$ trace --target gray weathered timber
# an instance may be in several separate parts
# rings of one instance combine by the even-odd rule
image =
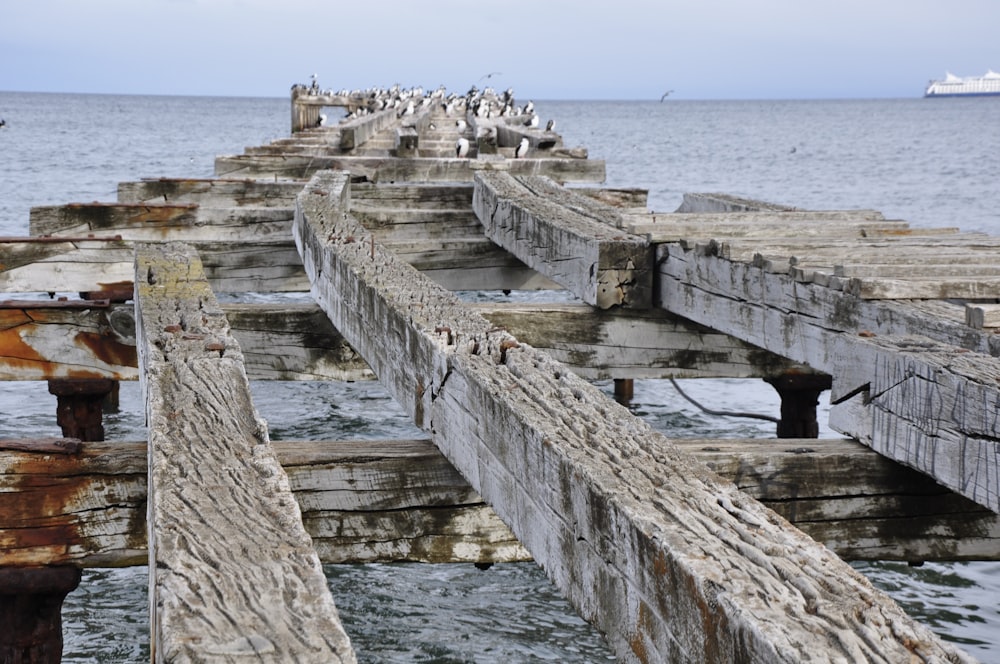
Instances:
[[[210,208],[195,204],[101,203],[75,204],[33,207],[30,213],[30,233],[35,236],[57,235],[75,237],[120,237],[127,240],[179,240],[186,241],[209,240],[263,240],[289,237],[293,208],[265,207],[240,207]]]
[[[261,661],[354,662],[355,658],[287,480],[269,444],[266,424],[256,413],[251,400],[242,355],[193,251],[182,244],[137,245],[135,270],[137,337],[149,429],[149,549],[151,648],[155,662],[201,661],[234,663],[252,655]]]
[[[618,229],[615,220],[619,214],[615,209],[567,191],[562,197],[553,195],[553,182],[537,178],[516,178],[504,172],[484,172],[477,175],[472,207],[485,228],[486,236],[515,255],[525,263],[563,286],[586,302],[604,309],[614,306],[643,309],[650,307],[652,295],[652,250],[647,241]],[[597,221],[595,211],[598,207],[606,213],[607,221]]]
[[[501,332],[386,251],[334,201],[349,183],[346,174],[318,174],[299,197],[294,230],[315,295],[334,323],[419,426],[434,432],[435,443],[511,528],[583,617],[599,626],[620,658],[627,661],[903,661],[917,657],[969,662],[968,657],[912,620],[892,601],[829,551],[680,451],[667,440],[554,360]]]
[[[942,560],[997,560],[1000,555],[1000,516],[947,491],[923,475],[886,459],[863,445],[847,440],[697,440],[674,440],[677,445],[846,559],[925,561]],[[303,522],[323,563],[393,562],[402,560],[438,563],[519,561],[531,556],[429,440],[271,442],[303,513]],[[0,439],[0,565],[72,565],[87,567],[146,565],[147,445],[143,442],[87,442],[71,454],[55,454]]]
[[[871,301],[854,294],[797,281],[787,274],[770,272],[757,265],[728,260],[707,252],[666,244],[658,246],[661,307],[834,376],[831,400],[836,403],[864,391],[865,405],[854,420],[840,415],[836,428],[898,461],[929,474],[945,486],[994,511],[1000,511],[1000,485],[996,442],[1000,435],[992,422],[990,404],[998,401],[1000,366],[992,334],[964,325],[964,321],[934,319],[925,308],[912,307],[908,303]]]
[[[294,207],[295,198],[305,182],[296,180],[200,178],[156,178],[136,181],[119,182],[117,190],[117,200],[122,203],[193,203],[208,207]]]
[[[584,304],[533,304],[476,304],[473,308],[497,326],[505,329],[519,340],[547,352],[582,377],[591,380],[618,378],[666,378],[731,377],[735,378],[779,376],[790,371],[809,372],[808,368],[705,327],[671,315],[661,309],[634,310],[626,309],[599,310]]]
[[[361,116],[354,119],[342,122],[337,125],[337,129],[340,133],[340,148],[346,151],[353,150],[362,146],[377,133],[398,124],[395,109],[388,109]]]
[[[334,169],[350,171],[355,177],[366,177],[370,182],[387,183],[418,182],[472,182],[475,172],[486,169],[508,169],[512,174],[545,176],[559,182],[600,183],[605,180],[605,162],[601,160],[566,158],[531,158],[488,161],[452,158],[426,158],[398,159],[390,157],[282,155],[237,155],[216,157],[215,174],[222,177],[246,177],[269,176],[289,178],[309,178],[318,171]]]
[[[660,309],[638,310],[598,310],[583,304],[482,304],[473,307],[498,327],[505,328],[520,339],[545,350],[585,378],[595,380],[613,378],[765,377],[809,369],[705,327],[685,321]],[[0,380],[37,380],[55,378],[109,378],[132,381],[138,378],[133,305],[71,299],[66,302],[33,301],[9,302],[0,311]],[[319,307],[311,303],[222,304],[233,335],[243,351],[246,371],[250,380],[361,380],[374,378],[369,368],[339,334]],[[437,280],[438,274],[425,272],[431,278]]]
[[[700,193],[695,192],[683,194],[682,203],[675,212],[679,213],[736,212],[783,211],[796,211],[795,207],[739,197],[734,195],[719,193]]]
[[[0,238],[0,250],[5,258],[0,268],[0,292],[26,293],[37,292],[69,292],[106,290],[131,284],[133,277],[133,263],[134,253],[131,243],[116,239],[68,238]]]

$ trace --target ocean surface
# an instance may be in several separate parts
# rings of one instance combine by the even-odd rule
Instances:
[[[535,101],[543,122],[553,118],[567,145],[588,147],[590,156],[607,160],[608,185],[649,188],[651,210],[674,211],[684,192],[721,192],[807,208],[873,208],[919,227],[951,226],[1000,234],[997,179],[1000,174],[1000,98],[802,101]],[[289,99],[273,99],[0,93],[0,188],[0,235],[26,235],[31,206],[115,200],[117,182],[145,177],[211,177],[215,155],[230,154],[289,135]],[[535,565],[497,565],[483,572],[470,565],[392,565],[328,566],[328,578],[344,622],[362,662],[600,662],[612,659],[599,634],[577,618]],[[1000,563],[928,564],[918,568],[886,563],[856,565],[914,615],[985,662],[1000,662]],[[270,425],[273,438],[373,438],[417,434],[377,384],[254,383],[256,405]],[[148,662],[145,568],[86,570],[80,588],[69,595],[64,610],[65,662]],[[683,399],[665,381],[636,381],[633,410],[671,437],[773,436],[772,423],[706,416]],[[54,402],[43,383],[0,383],[0,437],[59,435]],[[760,381],[704,380],[683,382],[692,397],[713,408],[778,414],[778,395]],[[107,439],[145,438],[137,385],[123,385],[121,412],[106,417]],[[825,424],[828,405],[820,407],[821,436],[836,436]]]

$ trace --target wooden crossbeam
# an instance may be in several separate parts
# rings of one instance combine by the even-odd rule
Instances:
[[[222,177],[251,177],[268,176],[305,179],[322,170],[347,170],[357,177],[363,177],[372,182],[389,183],[416,182],[472,182],[475,172],[489,168],[504,168],[516,175],[544,175],[558,182],[600,183],[606,179],[605,162],[601,160],[570,158],[538,158],[511,160],[497,162],[463,159],[424,158],[402,159],[387,157],[367,157],[306,155],[235,155],[217,157],[215,161],[215,174]]]
[[[342,202],[347,175],[319,174],[300,196],[295,225],[296,238],[319,303],[417,425],[434,432],[435,443],[511,528],[579,612],[604,632],[617,656],[659,661],[786,661],[807,659],[817,653],[841,653],[852,659],[906,659],[914,656],[962,659],[963,654],[905,615],[901,608],[829,551],[677,450],[671,443],[546,355],[512,339],[393,257],[347,214]]]
[[[135,264],[137,336],[149,431],[148,521],[151,638],[154,662],[194,661],[263,654],[271,661],[356,661],[348,639],[341,625],[321,567],[284,474],[269,443],[266,425],[254,409],[239,347],[231,335],[194,252],[183,244],[139,244]]]
[[[994,511],[1000,511],[1000,490],[996,442],[1000,435],[990,409],[1000,398],[1000,362],[991,333],[969,327],[960,317],[950,321],[914,304],[871,301],[856,293],[796,281],[792,276],[695,249],[667,243],[658,247],[659,290],[663,307],[833,376],[833,403],[858,397],[842,407],[835,429],[869,444],[891,458],[930,474],[940,483]]]
[[[770,377],[807,368],[700,325],[693,324],[659,309],[601,311],[582,304],[522,304],[480,303],[472,307],[493,323],[533,346],[544,349],[588,380],[616,378]],[[64,302],[35,301],[7,302],[0,308],[0,380],[45,380],[55,378],[108,378],[134,381],[137,377],[133,305],[86,300],[72,300]],[[365,363],[339,334],[316,304],[222,304],[233,335],[243,350],[246,371],[251,380],[362,380],[374,377]]]
[[[228,179],[221,178],[153,178],[136,181],[119,182],[116,199],[122,203],[194,203],[208,207],[294,207],[295,198],[303,186],[304,181],[288,180]]]
[[[289,237],[293,208],[266,207],[258,208],[239,207],[211,208],[189,203],[178,204],[162,203],[77,203],[65,205],[32,207],[30,214],[30,233],[34,236],[59,235],[77,237],[92,235],[96,237],[118,237],[128,240],[178,240],[189,241],[204,240],[215,241],[256,239],[261,240]]]
[[[886,459],[859,443],[843,440],[735,440],[695,439],[672,441],[847,560],[997,560],[1000,555],[1000,516],[940,487],[921,474]],[[531,559],[527,551],[429,440],[386,440],[378,441],[272,441],[272,446],[303,514],[303,522],[323,563],[415,561],[436,563],[505,562]],[[144,565],[149,561],[146,547],[147,449],[145,442],[79,442],[47,438],[39,441],[0,441],[0,566],[69,564],[87,567]]]
[[[643,309],[651,306],[652,248],[645,239],[631,235],[617,228],[617,213],[614,209],[566,190],[557,198],[552,182],[534,178],[516,178],[505,172],[484,172],[477,175],[472,207],[485,228],[486,236],[516,256],[526,264],[559,283],[586,302],[604,309],[615,306]],[[604,221],[593,211],[598,208],[604,211]]]

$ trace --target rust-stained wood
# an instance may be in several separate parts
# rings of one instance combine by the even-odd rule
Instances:
[[[42,301],[6,301],[0,308],[0,380],[35,380],[59,378],[92,378],[135,379],[137,362],[134,337],[135,331],[132,305],[111,305],[105,301],[79,301],[58,303]]]
[[[141,373],[149,430],[149,560],[152,657],[155,662],[194,661],[264,654],[267,661],[356,661],[287,480],[269,444],[266,424],[253,407],[241,352],[214,297],[197,257],[191,247],[171,243],[137,245],[135,269],[137,334]]]
[[[651,306],[652,290],[653,252],[647,241],[617,228],[619,211],[565,189],[558,195],[552,182],[539,178],[516,178],[504,172],[484,172],[477,175],[473,201],[473,207],[489,238],[515,255],[526,264],[559,283],[586,302],[604,309],[614,306],[642,309]]]
[[[336,203],[349,180],[345,174],[318,174],[300,195],[294,230],[319,303],[417,425],[434,432],[435,443],[505,521],[583,617],[601,628],[618,657],[647,661],[806,661],[836,653],[854,661],[906,660],[913,657],[967,660],[966,656],[905,615],[896,604],[829,551],[683,453],[615,403],[547,356],[499,331],[387,252]]]
[[[1000,517],[941,487],[923,475],[887,459],[856,442],[843,440],[695,439],[672,442],[848,560],[997,560],[1000,555]],[[429,440],[383,440],[379,441],[272,441],[276,456],[284,468],[319,557],[325,563],[416,561],[436,563],[465,562],[507,562],[531,557],[503,524]],[[0,442],[0,564],[114,566],[146,564],[146,444],[137,442],[80,443],[62,439]]]

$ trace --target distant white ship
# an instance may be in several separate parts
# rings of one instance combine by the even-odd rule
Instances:
[[[989,69],[984,76],[959,77],[947,72],[944,80],[934,80],[930,81],[924,93],[925,97],[985,96],[1000,96],[1000,74]]]

